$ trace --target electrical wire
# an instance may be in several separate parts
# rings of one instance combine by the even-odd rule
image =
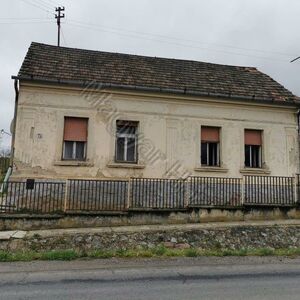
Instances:
[[[61,32],[63,41],[65,45],[66,47],[67,45],[66,38],[65,37],[63,29],[61,27]]]
[[[3,25],[8,24],[6,25],[22,24],[35,24],[39,23],[37,24],[44,23],[53,23],[53,21],[47,20],[43,20],[37,21],[31,20],[33,21],[23,21],[7,22],[1,22],[0,20],[0,24]]]
[[[263,57],[254,55],[241,53],[222,50],[218,49],[201,47],[193,45],[189,45],[181,43],[169,41],[153,38],[149,38],[135,35],[131,34],[122,33],[111,30],[107,30],[94,27],[96,26],[86,25],[80,25],[73,22],[67,22],[64,24],[68,25],[97,31],[110,33],[122,36],[130,37],[136,39],[141,39],[145,40],[152,41],[169,44],[187,48],[191,48],[209,51],[227,54],[230,55],[249,57],[266,60],[278,61],[282,62],[286,62],[286,60],[267,57]]]
[[[250,48],[238,47],[230,45],[219,44],[215,43],[207,43],[195,40],[190,39],[186,39],[157,34],[141,32],[139,31],[129,30],[118,28],[109,27],[97,25],[98,24],[87,23],[79,21],[72,19],[68,19],[69,22],[75,23],[79,25],[100,28],[104,30],[112,30],[112,31],[128,33],[137,35],[155,37],[161,38],[169,40],[173,40],[200,44],[205,45],[209,45],[217,47],[226,48],[237,50],[256,52],[278,55],[283,56],[295,56],[295,54],[278,52],[274,51],[270,51],[258,49]]]
[[[41,10],[45,11],[46,12],[54,15],[54,13],[49,10],[49,9],[44,6],[37,4],[34,2],[32,2],[28,0],[20,0],[22,1],[27,4],[28,4],[40,9]]]

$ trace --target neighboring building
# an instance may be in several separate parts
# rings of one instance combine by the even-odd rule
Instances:
[[[292,176],[299,171],[298,116],[299,99],[268,76],[253,68],[221,65],[192,61],[150,57],[76,49],[32,43],[18,75],[15,79],[19,81],[19,88],[16,123],[14,161],[14,177],[76,178],[171,177],[185,177],[189,175],[207,176],[240,177],[245,174]]]

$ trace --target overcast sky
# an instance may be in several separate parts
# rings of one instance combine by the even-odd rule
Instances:
[[[248,66],[254,66],[274,78],[300,97],[300,60],[292,64],[288,61],[300,55],[300,0],[153,0],[1,0],[0,22],[0,128],[9,131],[10,123],[13,116],[14,96],[13,82],[10,77],[17,74],[31,41],[56,44],[57,30],[54,18],[54,5],[61,5],[66,7],[66,17],[63,22],[63,33],[62,46],[156,56],[188,59],[225,64]],[[2,147],[10,145],[6,137],[2,143]]]

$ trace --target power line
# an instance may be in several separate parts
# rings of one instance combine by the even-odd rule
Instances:
[[[76,26],[79,27],[92,30],[111,33],[114,34],[121,36],[125,36],[137,39],[141,39],[150,41],[154,41],[169,44],[188,48],[192,48],[196,49],[205,50],[222,53],[231,55],[235,55],[240,56],[249,57],[266,60],[278,61],[282,62],[286,62],[286,60],[267,57],[263,57],[247,54],[235,52],[232,52],[218,49],[208,48],[201,47],[193,45],[189,45],[176,42],[168,41],[159,39],[143,37],[130,34],[127,34],[114,31],[97,28],[89,25],[81,25],[71,22],[70,23],[70,24],[66,23],[66,25]]]
[[[63,29],[61,27],[62,38],[65,45],[66,47],[67,45],[66,38],[65,37]]]
[[[8,24],[12,25],[17,24],[34,24],[39,23],[37,24],[42,23],[53,23],[53,21],[47,20],[31,20],[33,21],[27,20],[29,21],[22,21],[6,22],[1,22],[0,20],[0,24],[3,25]]]
[[[42,0],[38,0],[38,2],[47,7],[50,9],[52,9],[57,5],[53,4],[53,5],[48,2],[49,1]]]
[[[291,62],[292,63],[299,59],[300,59],[300,56],[296,58],[289,62]]]
[[[258,49],[250,48],[238,47],[230,45],[219,44],[215,43],[207,43],[195,40],[190,39],[186,39],[157,34],[141,32],[139,31],[129,30],[118,28],[109,27],[97,25],[98,24],[87,23],[71,19],[69,19],[70,22],[85,26],[93,27],[105,30],[110,30],[114,31],[127,33],[144,36],[148,36],[161,38],[169,40],[174,40],[188,42],[206,45],[210,45],[218,47],[227,48],[238,50],[247,51],[258,52],[262,53],[278,55],[285,56],[289,56],[289,57],[294,55],[296,54],[278,52],[274,51],[270,51]]]
[[[39,5],[28,0],[20,0],[28,4],[37,7],[35,8],[39,8],[39,9],[44,11],[48,13],[55,14],[48,9],[43,6]]]

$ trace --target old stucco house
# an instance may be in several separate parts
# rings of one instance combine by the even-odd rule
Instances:
[[[59,47],[32,42],[18,75],[14,77],[16,90],[16,122],[14,138],[14,177],[57,178],[101,178],[148,177],[152,178],[183,177],[190,175],[209,176],[240,177],[245,174],[292,176],[299,171],[298,124],[298,98],[274,80],[254,68],[221,65],[192,61],[130,55]]]

